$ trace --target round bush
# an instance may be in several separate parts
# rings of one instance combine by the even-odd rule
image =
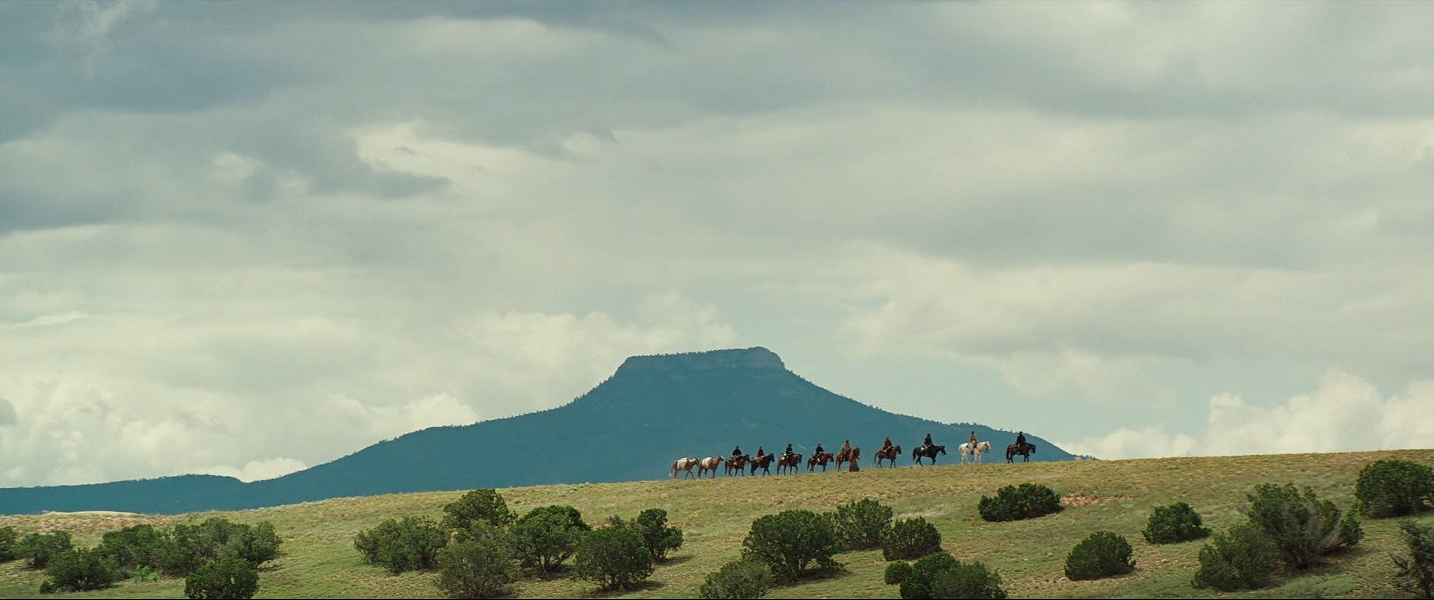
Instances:
[[[641,535],[628,527],[608,527],[593,531],[583,536],[575,556],[575,570],[578,577],[597,583],[603,589],[632,589],[652,575],[653,569],[652,558]]]
[[[941,551],[941,536],[934,526],[921,517],[896,521],[883,537],[881,543],[884,559],[888,561],[920,558]]]
[[[668,553],[681,547],[684,538],[683,531],[679,528],[667,526],[667,513],[664,509],[650,508],[641,512],[636,520],[626,524],[641,536],[654,561],[665,560]]]
[[[836,537],[829,519],[809,510],[788,510],[777,514],[764,516],[753,522],[749,533],[743,542],[744,557],[757,559],[767,564],[778,580],[793,581],[815,570],[825,570],[834,568],[838,565],[832,558],[838,549]]]
[[[395,574],[410,570],[426,570],[436,568],[438,552],[447,544],[448,534],[431,519],[418,517],[406,517],[400,520],[388,519],[373,529],[361,532],[356,536],[354,544],[356,549],[363,554],[368,562],[384,566]]]
[[[1235,526],[1225,532],[1216,534],[1211,541],[1203,546],[1198,554],[1199,568],[1194,577],[1193,585],[1198,588],[1209,587],[1223,591],[1259,588],[1265,586],[1278,565],[1280,554],[1274,542],[1255,524],[1247,522]]]
[[[898,585],[904,581],[910,574],[912,570],[911,564],[904,561],[897,561],[889,563],[884,573],[884,582],[889,585]]]
[[[60,531],[48,534],[31,533],[20,539],[15,545],[15,553],[18,557],[28,559],[30,566],[39,569],[45,568],[51,559],[61,553],[72,548],[71,538],[68,532]]]
[[[98,550],[112,561],[119,570],[122,576],[128,576],[143,567],[156,568],[160,566],[168,549],[169,541],[163,531],[146,524],[142,524],[103,534]]]
[[[1202,526],[1202,517],[1189,504],[1182,502],[1171,505],[1155,507],[1142,534],[1147,541],[1154,544],[1176,543],[1204,538],[1210,536],[1211,530]]]
[[[570,506],[552,505],[533,509],[516,521],[511,531],[516,553],[524,566],[541,574],[547,574],[556,569],[575,553],[583,535],[592,529],[582,520],[580,511]]]
[[[718,571],[707,576],[699,589],[699,597],[706,599],[751,599],[762,598],[776,581],[770,569],[765,563],[752,560],[742,560],[727,563]]]
[[[980,516],[987,521],[996,522],[1027,519],[1058,512],[1062,509],[1057,495],[1047,486],[1023,482],[1019,487],[1007,486],[1000,489],[994,498],[983,495],[978,505]]]
[[[53,590],[76,592],[108,588],[121,578],[113,562],[98,550],[82,549],[70,549],[54,555],[49,561],[45,569]]]
[[[1359,474],[1356,482],[1355,495],[1363,515],[1375,518],[1401,516],[1428,509],[1434,502],[1434,469],[1426,465],[1399,459],[1386,459],[1374,462],[1364,467]]]
[[[958,561],[956,565],[938,572],[933,579],[930,588],[932,598],[993,599],[993,600],[1008,598],[1007,592],[1003,589],[1001,577],[996,571],[987,569],[981,562],[964,563]]]
[[[445,514],[442,524],[446,529],[467,529],[475,522],[483,522],[491,526],[502,528],[511,525],[515,519],[515,515],[509,510],[504,499],[493,488],[472,490],[455,501],[442,507]]]
[[[235,556],[231,556],[207,563],[188,576],[185,583],[185,595],[191,599],[243,599],[252,598],[258,589],[258,572],[256,567],[246,560]]]
[[[941,552],[927,556],[913,563],[910,573],[899,583],[900,598],[914,600],[921,600],[933,598],[931,588],[938,574],[960,563],[948,553]]]
[[[868,549],[881,546],[884,534],[892,527],[893,509],[876,501],[870,498],[840,506],[831,515],[834,528],[842,548],[848,550]]]
[[[1100,531],[1089,536],[1072,548],[1066,559],[1064,573],[1069,580],[1088,580],[1132,572],[1135,566],[1132,558],[1133,548],[1123,537],[1107,531]]]
[[[449,598],[491,598],[501,596],[518,577],[519,569],[511,550],[502,537],[483,522],[470,526],[470,530],[489,527],[490,531],[464,537],[441,550],[438,555],[439,575],[438,586]]]
[[[1264,484],[1257,486],[1253,494],[1248,495],[1249,505],[1245,511],[1251,522],[1262,529],[1275,544],[1287,565],[1299,569],[1305,569],[1315,565],[1321,555],[1355,545],[1363,535],[1356,516],[1351,514],[1341,521],[1341,511],[1330,501],[1318,499],[1313,489],[1307,486],[1301,490],[1288,483],[1282,486],[1274,484]]]

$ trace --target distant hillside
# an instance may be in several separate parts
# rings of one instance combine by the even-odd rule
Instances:
[[[995,447],[986,461],[1004,461],[1004,446],[1014,441],[1014,433],[971,424],[950,425],[887,412],[832,393],[790,372],[774,352],[760,348],[628,358],[609,379],[567,405],[545,411],[458,427],[432,427],[374,445],[345,457],[279,478],[246,484],[227,477],[191,476],[77,486],[0,489],[0,515],[56,511],[105,510],[168,514],[196,511],[253,508],[348,496],[581,482],[609,482],[664,478],[674,458],[730,454],[735,443],[754,455],[760,444],[769,452],[780,452],[788,442],[805,455],[818,441],[834,451],[846,439],[863,448],[863,467],[870,467],[871,455],[886,435],[905,448],[899,465],[911,465],[910,451],[928,432],[949,451],[938,463],[960,462],[956,448],[972,431]],[[1073,456],[1029,432],[1028,440],[1039,447],[1031,461],[1072,460]]]

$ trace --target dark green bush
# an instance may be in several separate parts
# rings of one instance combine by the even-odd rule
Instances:
[[[483,521],[470,524],[469,528],[438,554],[439,575],[438,586],[449,598],[493,598],[504,594],[510,584],[516,580],[519,574],[519,567],[504,533]]]
[[[910,575],[912,568],[910,563],[903,561],[894,561],[889,564],[885,570],[884,575],[884,582],[889,585],[898,585],[906,579]]]
[[[1175,543],[1205,538],[1211,534],[1211,530],[1202,526],[1202,517],[1188,503],[1181,502],[1172,505],[1156,507],[1152,513],[1143,534],[1146,541],[1155,544]]]
[[[436,568],[438,552],[447,545],[448,535],[434,520],[421,517],[406,517],[400,520],[390,519],[386,520],[373,529],[361,532],[356,536],[354,544],[356,549],[363,554],[368,562],[384,566],[395,574],[410,570],[427,570]]]
[[[1398,570],[1396,574],[1396,583],[1400,589],[1425,598],[1434,598],[1434,527],[1418,524],[1412,521],[1401,523],[1401,537],[1409,551],[1408,557],[1400,556],[1392,557]]]
[[[43,569],[54,556],[72,548],[71,538],[68,532],[59,531],[49,534],[31,533],[20,539],[15,545],[15,553],[17,557],[27,559],[31,567]]]
[[[197,524],[177,523],[170,528],[160,566],[171,576],[187,576],[205,564],[225,557],[236,556],[256,566],[277,556],[280,541],[274,531],[272,524],[265,522],[256,527],[246,524],[234,523],[220,517],[211,517]]]
[[[745,557],[759,560],[767,564],[778,579],[784,581],[793,581],[817,570],[830,570],[838,565],[832,558],[838,549],[836,536],[829,519],[810,510],[787,510],[774,515],[766,515],[754,521],[743,543]]]
[[[854,550],[875,548],[882,545],[884,534],[892,528],[893,512],[891,507],[883,505],[877,501],[868,498],[859,501],[840,506],[831,515],[833,526],[841,547],[846,550]]]
[[[0,529],[0,563],[7,562],[17,558],[16,549],[15,547],[18,540],[18,535],[16,531],[13,527],[4,527]]]
[[[1386,459],[1371,463],[1360,471],[1356,484],[1355,495],[1361,512],[1366,516],[1377,518],[1405,515],[1428,509],[1434,502],[1434,470],[1429,466],[1402,459]]]
[[[987,521],[995,522],[1028,519],[1058,512],[1062,509],[1057,495],[1047,486],[1023,482],[1019,487],[1007,486],[1000,489],[994,498],[983,496],[979,502],[978,509],[982,518]]]
[[[718,571],[707,576],[699,589],[699,597],[705,599],[751,599],[762,598],[776,581],[769,567],[764,563],[752,560],[741,560],[727,563]]]
[[[1208,587],[1223,591],[1233,591],[1243,589],[1255,589],[1265,586],[1278,565],[1280,554],[1274,542],[1255,524],[1247,522],[1235,526],[1225,532],[1216,534],[1211,541],[1203,546],[1198,554],[1199,568],[1194,577],[1193,585],[1198,588]]]
[[[628,527],[607,527],[586,533],[580,542],[574,558],[574,570],[577,577],[596,583],[603,589],[632,589],[653,574],[652,557],[640,534]]]
[[[934,577],[930,586],[931,598],[952,599],[985,599],[998,600],[1008,598],[1007,592],[1002,587],[1002,579],[996,571],[987,569],[984,564],[977,562],[966,563],[958,561],[955,565],[940,571]]]
[[[138,569],[142,567],[157,568],[164,564],[164,558],[169,551],[170,539],[163,531],[146,524],[142,524],[103,534],[102,542],[97,549],[112,561],[123,577],[129,577]]]
[[[97,549],[70,549],[53,555],[45,568],[51,590],[77,592],[108,588],[120,579],[120,574],[112,561]]]
[[[1256,487],[1255,492],[1247,496],[1250,503],[1246,511],[1252,523],[1259,527],[1276,544],[1285,563],[1294,568],[1305,569],[1313,566],[1321,555],[1357,544],[1363,533],[1354,514],[1345,523],[1341,522],[1341,512],[1332,502],[1319,500],[1312,488],[1304,487],[1303,493],[1292,484],[1263,484]]]
[[[941,551],[941,536],[934,526],[921,517],[910,519],[898,520],[887,530],[881,541],[884,559],[888,561],[920,558]]]
[[[237,556],[249,562],[256,567],[265,562],[272,560],[278,556],[278,549],[282,542],[277,535],[273,525],[268,522],[262,522],[254,526],[243,524],[237,524],[231,525],[230,546]]]
[[[442,523],[445,528],[462,530],[467,529],[475,522],[483,522],[491,526],[501,528],[510,526],[515,521],[515,515],[509,510],[503,497],[492,488],[472,490],[466,493],[456,501],[443,506],[445,516]]]
[[[957,560],[948,553],[942,552],[926,556],[913,564],[910,572],[899,584],[900,598],[911,600],[923,600],[933,598],[931,588],[938,574],[959,564]]]
[[[258,588],[258,572],[256,566],[241,557],[231,555],[204,564],[185,578],[185,596],[191,599],[248,599],[254,596]]]
[[[684,538],[683,531],[679,528],[667,526],[667,513],[664,509],[650,508],[641,512],[635,521],[624,524],[638,533],[642,538],[654,561],[664,561],[668,553],[681,547]]]
[[[515,550],[524,567],[542,574],[550,573],[573,555],[583,535],[592,529],[581,519],[581,513],[571,506],[554,506],[537,507],[516,521],[511,530]]]
[[[1132,558],[1133,548],[1123,537],[1107,531],[1100,531],[1092,534],[1072,548],[1066,559],[1064,572],[1067,578],[1074,581],[1095,579],[1132,572],[1136,566]]]

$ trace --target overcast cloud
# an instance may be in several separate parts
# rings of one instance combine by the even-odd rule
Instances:
[[[593,387],[630,355],[765,345],[810,381],[895,412],[1030,431],[1101,458],[1418,447],[1434,445],[1434,74],[1434,6],[1418,3],[769,3],[361,3],[72,3],[0,3],[0,486],[82,483],[200,471],[263,479],[335,459],[374,442],[433,425],[460,424],[558,406]]]

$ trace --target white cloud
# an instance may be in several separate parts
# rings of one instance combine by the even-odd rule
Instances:
[[[307,465],[300,461],[285,457],[278,457],[268,459],[249,461],[240,468],[221,466],[197,469],[196,473],[212,474],[233,477],[245,482],[249,482],[276,478],[287,474],[306,469]]]

